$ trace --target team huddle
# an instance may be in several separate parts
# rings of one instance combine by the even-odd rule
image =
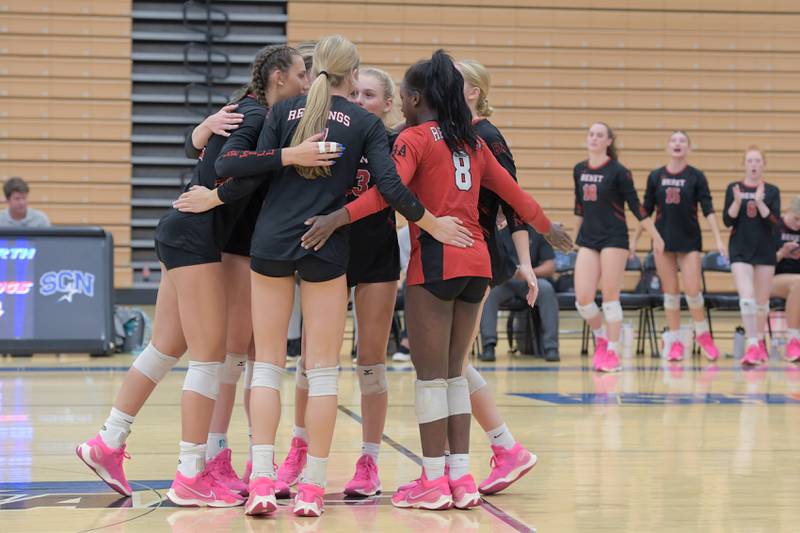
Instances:
[[[157,385],[185,353],[190,354],[181,400],[181,437],[177,471],[167,497],[178,506],[244,507],[247,515],[275,514],[278,499],[292,497],[295,516],[321,516],[337,411],[339,360],[351,288],[358,331],[357,372],[361,395],[362,453],[344,493],[364,498],[381,492],[378,462],[389,397],[385,362],[400,273],[395,211],[409,221],[411,244],[405,291],[405,314],[415,379],[415,412],[419,427],[423,465],[420,477],[396,489],[391,503],[399,508],[467,509],[481,504],[481,495],[498,494],[530,471],[538,459],[511,435],[484,380],[467,361],[489,287],[508,281],[497,239],[498,215],[507,221],[519,260],[515,276],[528,282],[528,303],[536,302],[537,281],[531,265],[527,224],[561,251],[572,249],[572,240],[517,183],[513,159],[503,136],[488,120],[489,72],[475,60],[454,61],[441,50],[408,68],[399,87],[403,124],[391,120],[396,91],[391,76],[378,69],[361,67],[356,46],[338,35],[308,45],[266,47],[254,58],[251,82],[231,97],[231,103],[198,125],[186,142],[187,155],[198,159],[191,183],[156,227],[156,250],[162,269],[152,339],[127,373],[107,420],[95,437],[77,446],[77,456],[116,492],[132,495],[123,467],[133,420]],[[703,317],[704,305],[699,283],[701,238],[696,205],[709,220],[718,248],[725,253],[704,174],[686,163],[690,141],[683,131],[670,137],[670,164],[652,173],[641,206],[629,171],[617,160],[613,131],[604,123],[594,123],[587,136],[589,158],[575,167],[575,214],[580,218],[575,279],[576,308],[595,333],[594,369],[603,372],[618,370],[622,310],[618,295],[630,246],[624,208],[625,202],[652,239],[669,323],[670,360],[683,357],[677,334],[681,303],[677,277],[680,270],[699,343],[711,360],[720,356]],[[762,181],[763,155],[757,150],[747,151],[747,179],[727,188],[724,222],[734,228],[729,249],[749,345],[744,364],[760,364],[765,319],[775,266],[790,277],[784,297],[800,299],[800,201],[781,219],[778,189]],[[299,277],[303,324],[301,357],[297,362],[293,437],[287,454],[279,467],[275,449],[285,371],[287,335]],[[234,470],[226,436],[241,375],[250,434],[250,457],[241,478]],[[470,425],[473,415],[486,433],[493,452],[490,475],[479,484],[469,472]],[[793,337],[786,354],[800,361],[800,316],[788,316]],[[776,253],[773,237],[777,225],[785,242]],[[601,284],[602,311],[594,300]]]

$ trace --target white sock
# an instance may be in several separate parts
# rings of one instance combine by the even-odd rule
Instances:
[[[800,329],[790,328],[787,330],[788,336],[791,339],[795,339],[800,340]]]
[[[500,446],[505,449],[511,449],[516,443],[515,439],[506,424],[504,422],[502,425],[485,433],[486,434],[492,446]]]
[[[135,417],[127,414],[117,409],[112,407],[109,416],[99,431],[101,438],[106,445],[112,448],[120,448],[125,442],[132,429],[130,429]]]
[[[217,456],[222,451],[228,447],[227,433],[208,433],[206,459],[210,460]]]
[[[303,472],[302,479],[304,483],[312,483],[324,488],[326,485],[326,474],[328,458],[320,458],[314,457],[309,454],[307,457],[306,465]]]
[[[180,441],[180,451],[178,463],[178,471],[184,476],[193,478],[205,469],[206,444],[198,444]]]
[[[674,342],[681,341],[680,330],[669,330],[666,332],[665,339],[670,347]]]
[[[694,327],[696,335],[700,335],[704,333],[710,332],[709,324],[707,320],[703,320],[698,322],[694,322]]]
[[[376,443],[362,442],[362,455],[368,455],[372,458],[375,463],[377,463],[380,449],[380,443]]]
[[[254,445],[251,447],[252,461],[252,479],[260,477],[267,477],[274,480],[276,477],[274,466],[274,445]]]
[[[293,437],[298,438],[302,440],[308,444],[308,433],[306,429],[307,428],[296,426],[296,424],[293,428]]]
[[[609,341],[608,346],[608,351],[611,352],[613,351],[615,354],[619,355],[619,341],[615,342]]]
[[[469,473],[469,454],[450,454],[446,460],[447,465],[449,468],[449,479],[455,481]]]
[[[422,461],[423,465],[423,469],[428,480],[434,480],[444,475],[445,463],[445,456],[431,458],[423,456]]]
[[[598,329],[593,330],[593,332],[595,339],[600,338],[607,338],[606,330],[604,326],[601,325]]]
[[[759,337],[748,337],[747,340],[747,347],[754,346],[758,346],[759,341]]]

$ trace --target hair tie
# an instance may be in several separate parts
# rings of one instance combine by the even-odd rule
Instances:
[[[323,70],[319,72],[319,75],[324,75],[326,78],[330,78],[330,76],[327,71]]]

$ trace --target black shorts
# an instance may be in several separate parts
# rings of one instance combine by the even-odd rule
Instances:
[[[308,282],[323,282],[332,280],[345,274],[346,268],[321,259],[310,254],[296,260],[273,260],[251,257],[251,270],[259,274],[270,277],[285,277],[292,276],[297,272],[302,280]]]
[[[377,283],[397,281],[400,276],[400,266],[399,249],[395,224],[394,210],[387,209],[358,221],[351,225],[350,240],[350,252],[347,273],[347,286],[352,287],[361,283]]]
[[[421,286],[441,300],[449,301],[458,300],[475,304],[480,303],[483,299],[490,280],[486,278],[474,277],[459,277],[446,280],[425,283]]]
[[[168,245],[162,243],[156,240],[155,243],[155,250],[158,260],[164,264],[168,270],[182,267],[213,263],[222,261],[219,253],[214,257],[209,257]]]
[[[629,248],[629,240],[627,234],[624,236],[614,236],[606,238],[601,241],[595,240],[590,241],[585,239],[578,239],[576,244],[580,247],[583,247],[597,251],[607,248],[618,248],[628,250]]]
[[[243,216],[237,222],[229,239],[223,250],[226,253],[249,257],[250,255],[250,250],[252,234],[252,229],[247,222],[243,221]]]

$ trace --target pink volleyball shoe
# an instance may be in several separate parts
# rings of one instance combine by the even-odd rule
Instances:
[[[538,458],[518,442],[510,449],[506,449],[501,446],[492,445],[493,456],[490,461],[492,469],[488,477],[479,485],[479,493],[486,495],[495,494],[507,488],[526,474],[536,465]]]
[[[132,492],[125,475],[123,465],[124,459],[130,459],[130,455],[126,451],[125,444],[119,448],[112,448],[106,445],[99,434],[93,438],[77,446],[76,451],[77,456],[103,481],[114,490],[124,496],[131,496]]]

